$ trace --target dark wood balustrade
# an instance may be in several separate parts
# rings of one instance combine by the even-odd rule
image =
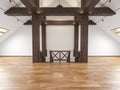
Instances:
[[[59,61],[59,62],[64,61],[70,62],[70,55],[71,51],[65,50],[60,50],[62,51],[56,50],[51,50],[50,53],[50,62]]]

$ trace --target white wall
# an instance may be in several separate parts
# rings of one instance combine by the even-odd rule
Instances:
[[[102,30],[100,28],[91,26],[89,30],[89,55],[92,56],[120,56],[120,43],[115,39],[110,36],[108,35],[110,34],[108,34]]]
[[[32,55],[32,43],[31,45],[32,41],[32,38],[31,40],[32,34],[30,25],[28,28],[28,26],[23,28],[22,29],[17,31],[9,37],[2,42],[0,44],[0,55],[3,56],[23,56]]]
[[[71,60],[73,60],[73,56],[74,42],[74,26],[67,26],[63,25],[65,26],[57,25],[55,26],[47,26],[47,47],[48,51],[51,50],[71,50],[72,51],[71,54]],[[48,54],[48,59],[49,57],[49,52]]]
[[[25,26],[22,29],[17,31],[8,38],[2,42],[0,44],[0,56],[31,56],[32,54],[32,39],[31,26]],[[100,29],[96,26],[90,26],[89,29],[89,55],[92,56],[120,56],[120,43],[119,43],[108,35],[108,34]],[[47,29],[47,49],[50,50],[56,49],[59,50],[64,50],[64,49],[73,51],[73,46],[74,38],[73,40],[74,34],[74,27],[72,26],[48,26]]]

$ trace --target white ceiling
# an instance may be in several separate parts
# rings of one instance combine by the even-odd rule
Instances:
[[[0,38],[0,42],[7,38],[13,33],[18,30],[20,30],[20,28],[24,27],[23,23],[32,18],[27,16],[21,17],[14,17],[5,15],[4,12],[10,8],[10,7],[15,6],[17,5],[14,3],[18,3],[16,4],[21,7],[24,6],[20,1],[21,0],[14,0],[15,2],[10,3],[9,0],[0,0],[0,27],[3,27],[9,29],[9,32],[3,36],[1,37]],[[90,19],[91,19],[95,22],[96,22],[98,27],[99,27],[110,35],[116,40],[120,42],[120,38],[117,36],[112,32],[111,33],[111,29],[115,28],[120,27],[120,10],[117,10],[116,12],[117,14],[113,16],[103,17],[90,17]],[[67,7],[80,7],[81,0],[61,0],[60,2],[62,6]],[[43,7],[55,7],[59,4],[59,0],[40,0],[40,6]],[[111,9],[115,11],[116,9],[120,8],[120,4],[119,6],[120,0],[112,0],[112,2],[110,3],[106,3],[105,6],[107,6],[111,8]],[[101,2],[96,6],[100,6],[108,0],[101,0]],[[60,17],[46,17],[49,19],[60,19]],[[71,19],[72,21],[73,17],[62,17],[62,19]],[[102,21],[102,18],[104,18],[104,21]],[[19,18],[19,22],[18,20]],[[5,10],[2,10],[3,9]]]

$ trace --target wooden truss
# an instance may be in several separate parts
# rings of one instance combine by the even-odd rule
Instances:
[[[94,25],[96,24],[87,17],[92,16],[110,16],[115,15],[115,12],[108,7],[94,7],[101,1],[99,0],[81,0],[81,8],[77,7],[63,7],[60,5],[57,7],[39,7],[39,0],[19,0],[27,7],[12,7],[4,13],[10,16],[32,16],[32,20],[27,21],[25,24],[26,25],[32,25],[32,30],[33,48],[33,61],[34,63],[45,62],[45,57],[47,56],[46,39],[46,25],[74,25],[74,53],[75,61],[78,62],[87,63],[88,61],[88,25]],[[47,16],[74,16],[75,18],[75,20],[73,21],[47,21],[45,17]],[[78,45],[79,37],[79,33],[78,35],[79,29],[79,25],[81,25],[81,50],[79,53],[78,49],[79,43]],[[39,28],[40,24],[42,27],[42,50],[40,53],[40,35]]]

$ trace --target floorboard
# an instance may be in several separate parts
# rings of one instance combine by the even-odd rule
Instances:
[[[89,57],[89,61],[88,64],[82,63],[84,64],[78,63],[47,63],[33,64],[32,62],[32,58],[30,57],[0,57],[0,90],[120,90],[120,57]]]

